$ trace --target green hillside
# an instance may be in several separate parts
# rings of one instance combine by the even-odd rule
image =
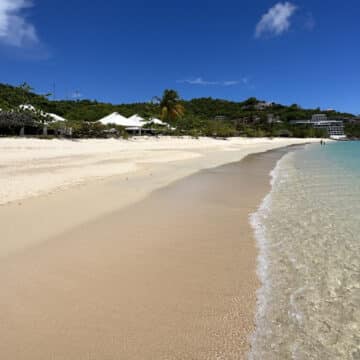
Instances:
[[[44,111],[55,113],[70,120],[80,120],[95,121],[104,116],[114,111],[118,111],[125,116],[129,116],[138,113],[143,116],[154,115],[160,116],[155,112],[158,110],[156,105],[149,103],[117,104],[119,105],[88,100],[76,101],[50,101],[46,95],[39,95],[33,92],[31,88],[26,84],[16,87],[4,84],[0,84],[0,108],[4,110],[15,108],[22,104],[30,104]],[[259,100],[252,98],[242,102],[236,102],[218,99],[208,98],[199,98],[182,102],[186,110],[186,114],[208,120],[220,116],[224,116],[229,120],[239,119],[254,116],[258,116],[262,117],[268,113],[272,113],[284,121],[310,118],[312,114],[318,113],[321,109],[303,109],[296,105],[286,106],[275,104],[270,108],[265,110],[256,110],[254,106]],[[332,111],[327,113],[330,118],[335,117],[354,117],[351,114]]]
[[[319,113],[321,109],[304,109],[295,104],[288,106],[277,104],[268,104],[255,98],[251,98],[241,102],[237,102],[210,98],[198,98],[186,101],[181,99],[181,104],[185,110],[184,116],[180,119],[172,121],[173,125],[183,132],[196,136],[203,135],[220,134],[224,136],[233,135],[258,136],[277,136],[281,134],[292,136],[321,136],[324,134],[316,134],[310,129],[295,128],[289,125],[289,120],[308,119],[315,113]],[[145,118],[154,117],[159,117],[161,111],[159,105],[155,103],[112,104],[89,100],[73,101],[54,101],[49,99],[50,94],[37,95],[27,83],[17,87],[0,83],[0,108],[5,111],[18,108],[22,104],[30,104],[37,108],[49,113],[54,113],[63,117],[73,123],[81,124],[87,122],[93,122],[113,112],[118,112],[127,117],[136,113]],[[327,114],[330,119],[350,119],[355,115],[333,111],[323,112]],[[269,124],[269,115],[274,120]]]

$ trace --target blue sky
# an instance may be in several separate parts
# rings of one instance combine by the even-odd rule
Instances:
[[[137,0],[72,0],[0,0],[0,81],[16,85],[26,80],[39,92],[51,92],[55,81],[57,98],[87,98],[118,103],[150,100],[154,95],[160,95],[165,88],[176,88],[184,98],[208,96],[233,100],[242,100],[251,96],[286,104],[297,103],[304,107],[333,108],[360,114],[360,46],[360,3],[356,0],[335,1],[331,0],[257,1],[211,0],[153,1]]]

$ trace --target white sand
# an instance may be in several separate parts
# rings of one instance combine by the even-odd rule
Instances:
[[[249,154],[268,150],[284,146],[319,140],[299,139],[257,139],[235,138],[228,140],[177,138],[161,137],[163,138],[137,138],[130,140],[81,140],[77,141],[61,140],[47,140],[8,138],[0,139],[0,205],[51,192],[63,188],[101,178],[128,173],[132,173],[144,168],[145,164],[167,163],[199,158],[195,166],[179,169],[169,177],[169,182],[203,168],[217,166],[230,161],[237,161]]]
[[[249,154],[311,141],[302,139],[233,139],[229,140],[155,138],[130,140],[93,140],[73,141],[22,139],[0,139],[0,239],[0,279],[2,286],[0,336],[2,340],[0,359],[11,359],[125,359],[242,359],[248,347],[247,338],[252,331],[256,296],[256,249],[248,219],[269,188],[268,172],[274,166],[273,153],[261,156],[254,162],[251,158],[236,166],[238,172],[206,171],[177,182],[159,192],[152,192],[199,170],[238,161]],[[65,187],[71,187],[65,191],[54,191]]]

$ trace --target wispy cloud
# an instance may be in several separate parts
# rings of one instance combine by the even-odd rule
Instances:
[[[231,80],[227,81],[224,81],[223,84],[225,86],[233,86],[239,84],[239,81],[235,80]]]
[[[237,85],[241,82],[237,80],[216,81],[210,81],[202,79],[204,78],[199,77],[196,78],[181,80],[176,81],[179,83],[183,83],[191,85],[210,86],[232,86]]]
[[[29,23],[24,13],[24,10],[32,6],[32,2],[29,0],[0,0],[0,41],[4,44],[16,47],[22,47],[40,43],[39,39],[35,28],[33,24]]]
[[[218,85],[219,83],[215,81],[209,81],[202,79],[204,78],[199,77],[198,78],[182,80],[178,80],[177,82],[180,83],[184,83],[192,85],[200,85],[204,86],[211,85]]]
[[[297,6],[289,2],[282,3],[280,2],[269,9],[267,13],[263,15],[256,27],[255,33],[255,37],[259,38],[265,35],[276,36],[280,35],[289,30],[291,23],[290,21],[297,9]]]

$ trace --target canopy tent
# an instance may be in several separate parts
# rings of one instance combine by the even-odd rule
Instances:
[[[113,112],[115,113],[112,113],[99,120],[100,123],[104,125],[114,124],[117,125],[122,125],[127,119],[118,113],[117,112]]]
[[[170,128],[170,125],[157,118],[151,118],[150,120],[146,120],[137,114],[127,118],[116,112],[115,112],[99,120],[100,123],[104,125],[108,125],[112,124],[124,127],[126,131],[134,133],[139,133],[140,135],[143,133],[156,133],[157,130],[151,129],[153,128],[146,126],[153,124]],[[173,128],[170,129],[174,130]]]
[[[146,120],[141,117],[137,114],[136,114],[132,116],[128,119],[132,124],[131,127],[142,127],[147,123]]]
[[[144,119],[140,118],[137,114],[129,118],[127,118],[116,112],[113,113],[99,120],[99,122],[105,125],[113,124],[127,128],[128,127],[132,127],[140,128],[144,126],[145,124]]]

